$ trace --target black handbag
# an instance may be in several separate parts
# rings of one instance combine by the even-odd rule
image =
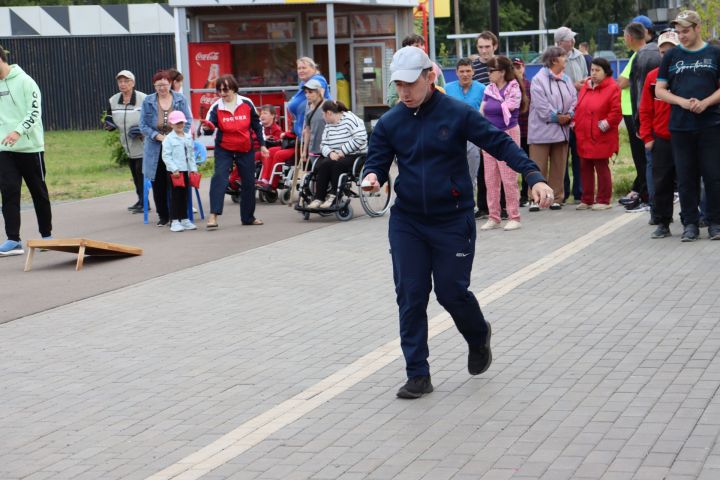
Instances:
[[[294,149],[296,144],[296,139],[297,138],[293,137],[284,136],[281,140],[281,148],[284,149]]]

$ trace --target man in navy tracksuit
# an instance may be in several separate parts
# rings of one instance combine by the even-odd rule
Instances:
[[[399,94],[399,103],[379,120],[372,134],[365,168],[368,173],[363,181],[367,188],[377,189],[386,182],[393,159],[397,159],[399,174],[395,182],[396,199],[390,219],[389,236],[400,321],[401,345],[405,359],[408,380],[396,394],[402,398],[417,398],[432,391],[428,360],[428,329],[426,308],[433,283],[438,301],[450,314],[469,346],[468,369],[471,376],[483,373],[491,365],[490,326],[485,320],[475,296],[468,290],[475,249],[476,229],[473,211],[473,188],[466,161],[466,142],[471,141],[525,175],[531,188],[534,200],[545,208],[552,202],[553,193],[537,167],[507,134],[493,127],[482,115],[465,104],[435,90],[432,63],[423,50],[415,47],[404,47],[396,52],[391,65],[392,77]]]

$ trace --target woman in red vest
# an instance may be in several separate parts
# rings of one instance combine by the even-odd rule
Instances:
[[[603,210],[611,208],[612,180],[609,165],[609,158],[619,150],[618,126],[622,118],[619,88],[612,77],[612,70],[608,61],[602,58],[594,58],[591,66],[590,77],[584,84],[579,94],[574,116],[574,129],[577,140],[577,148],[580,159],[582,188],[581,202],[576,208],[580,210]],[[597,172],[597,196],[595,196],[595,176]]]

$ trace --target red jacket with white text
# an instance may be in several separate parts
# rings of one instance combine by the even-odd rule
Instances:
[[[263,129],[254,105],[251,100],[238,94],[237,101],[234,111],[230,111],[225,105],[221,98],[211,106],[206,119],[214,125],[217,129],[215,144],[226,150],[236,152],[248,152],[253,150],[253,142],[251,136],[251,129],[253,130],[261,146],[265,146],[263,134]]]

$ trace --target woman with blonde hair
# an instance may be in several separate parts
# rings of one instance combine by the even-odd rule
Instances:
[[[294,118],[293,130],[297,137],[301,137],[303,129],[307,100],[303,86],[311,79],[316,80],[320,83],[324,91],[324,98],[330,99],[328,83],[324,76],[320,73],[317,65],[311,57],[300,57],[297,61],[298,91],[288,102],[288,109]]]

